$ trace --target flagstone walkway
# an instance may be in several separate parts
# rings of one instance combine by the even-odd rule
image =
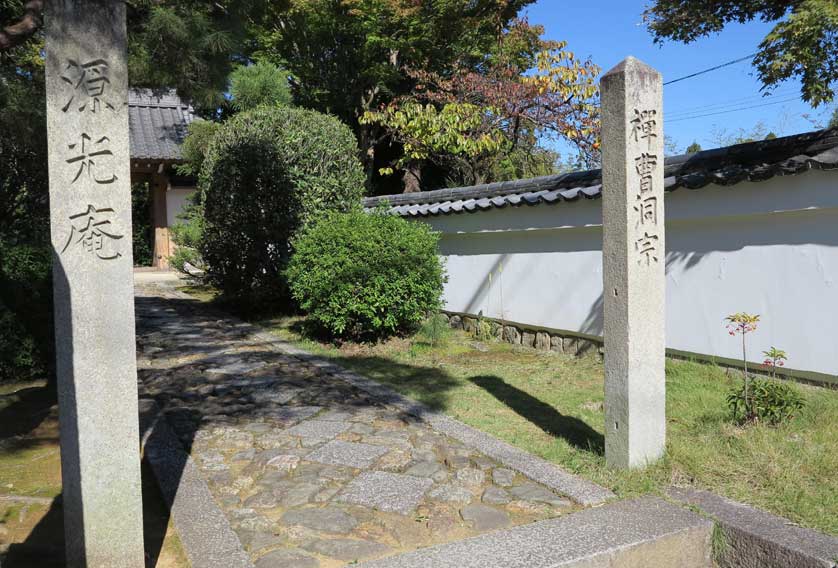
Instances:
[[[254,333],[252,326],[171,293],[169,289],[151,281],[137,284],[137,330],[140,397],[154,399],[207,482],[214,499],[258,568],[328,567],[387,556],[565,514],[579,507],[564,497],[431,427],[427,422],[385,404],[364,390],[322,371],[317,366],[281,352]]]

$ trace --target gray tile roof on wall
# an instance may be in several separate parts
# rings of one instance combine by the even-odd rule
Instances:
[[[812,169],[829,170],[838,168],[838,129],[829,129],[769,140],[747,143],[685,155],[667,157],[665,161],[665,189],[670,192],[680,188],[699,189],[710,184],[729,186],[745,181],[758,182],[777,176],[798,174]],[[595,199],[601,196],[601,171],[597,169],[528,179],[430,191],[365,198],[364,207],[369,210],[387,202],[392,213],[408,217],[419,217],[468,212],[474,212],[511,206],[549,204],[582,199]]]
[[[176,161],[181,159],[180,147],[187,133],[187,127],[195,118],[194,112],[191,106],[181,100],[174,91],[161,91],[146,89],[130,89],[128,102],[130,146],[131,158],[135,160],[169,160]]]

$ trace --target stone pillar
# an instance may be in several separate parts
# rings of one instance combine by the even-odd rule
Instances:
[[[602,117],[603,237],[605,374],[605,452],[607,465],[623,468],[642,467],[662,457],[665,447],[665,238],[664,230],[662,78],[657,71],[630,56],[601,78]]]
[[[131,202],[127,104],[126,18],[125,2],[105,0],[50,0],[46,7],[46,77],[51,236],[54,253],[54,294],[63,494],[67,563],[71,568],[142,568],[144,563],[133,292]]]

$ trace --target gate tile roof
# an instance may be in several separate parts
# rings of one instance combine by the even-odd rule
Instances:
[[[128,103],[130,152],[132,160],[180,161],[182,157],[180,148],[187,133],[187,127],[195,118],[194,110],[190,105],[182,101],[173,90],[130,89]]]

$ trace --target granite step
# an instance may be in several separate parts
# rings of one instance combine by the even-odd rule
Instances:
[[[608,504],[570,515],[505,530],[500,530],[469,539],[427,548],[357,565],[363,568],[553,568],[637,568],[653,566],[657,568],[708,568],[712,566],[711,555],[712,522],[690,511],[652,496]]]
[[[715,520],[721,531],[724,544],[716,550],[717,562],[722,568],[783,568],[791,566],[798,568],[838,568],[838,538],[796,525],[789,520],[741,503],[698,489],[673,487],[668,492],[669,497],[692,507],[697,507]]]

